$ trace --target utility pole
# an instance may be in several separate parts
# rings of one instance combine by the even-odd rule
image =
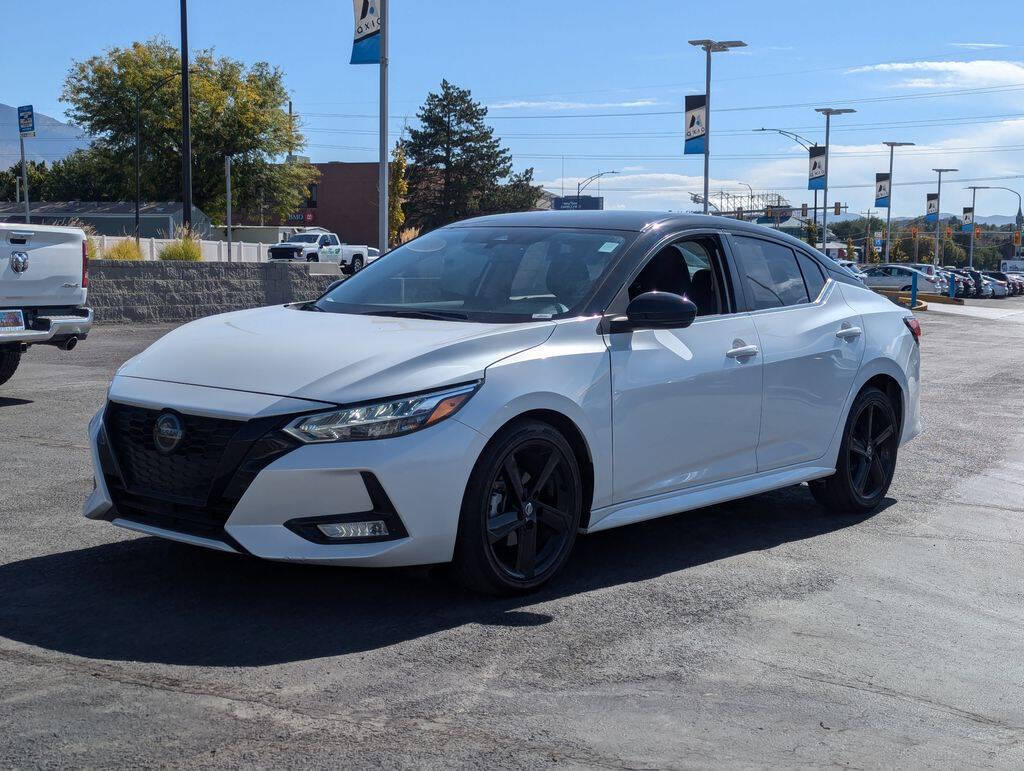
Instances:
[[[187,0],[180,0],[181,41],[182,117],[182,145],[181,149],[182,159],[182,201],[183,205],[182,220],[183,226],[186,230],[191,229],[192,213],[191,147],[190,128],[190,97],[189,64],[187,26]]]
[[[715,41],[708,39],[688,41],[691,45],[702,48],[706,54],[705,122],[704,151],[703,211],[706,216],[709,212],[709,172],[711,123],[711,80],[712,52],[727,52],[730,48],[745,47],[746,43],[742,41]]]
[[[973,268],[973,261],[975,241],[975,225],[977,216],[976,209],[976,194],[978,187],[976,186],[972,186],[968,188],[972,190],[972,208],[971,206],[972,219],[970,232],[969,253],[969,262],[968,267]]]
[[[935,247],[933,261],[933,265],[937,267],[940,263],[940,244],[941,210],[941,188],[942,174],[945,172],[955,172],[959,169],[949,168],[937,168],[932,170],[938,173],[938,180],[936,208]]]
[[[829,167],[830,145],[830,118],[834,115],[853,113],[857,111],[850,108],[815,108],[815,111],[825,115],[826,121],[825,144],[824,179],[822,217],[822,251],[827,254],[827,222]]]
[[[915,144],[911,142],[899,142],[887,141],[882,143],[886,145],[890,148],[889,182],[889,206],[887,207],[885,241],[885,250],[884,260],[887,264],[890,260],[891,224],[891,214],[893,190],[893,172],[894,148],[898,146],[911,146]]]
[[[379,79],[379,202],[379,232],[378,236],[380,253],[387,251],[389,246],[389,203],[388,128],[388,43],[389,9],[387,0],[379,0],[380,48]]]
[[[30,207],[29,188],[25,150],[24,136],[20,134],[19,139],[20,143],[21,161],[22,187],[24,191],[25,224],[30,224]]]

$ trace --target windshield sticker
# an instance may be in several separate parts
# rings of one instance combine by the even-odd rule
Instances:
[[[554,314],[548,313],[534,313],[532,316],[533,319],[540,320],[547,320],[552,318]]]
[[[598,251],[604,253],[610,253],[614,251],[619,246],[619,242],[605,242],[599,249]]]

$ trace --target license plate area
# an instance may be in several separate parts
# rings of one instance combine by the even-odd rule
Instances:
[[[22,310],[4,310],[0,309],[0,333],[23,331],[25,330],[24,316]]]

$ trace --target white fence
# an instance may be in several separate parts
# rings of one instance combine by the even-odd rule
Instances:
[[[200,240],[200,244],[203,260],[213,262],[268,262],[267,250],[270,244],[256,243],[232,242],[230,260],[226,241]],[[140,244],[143,260],[150,261],[158,260],[161,249],[176,239],[141,238]],[[123,240],[134,240],[133,236],[116,236],[99,235],[92,237],[100,257],[106,249]]]

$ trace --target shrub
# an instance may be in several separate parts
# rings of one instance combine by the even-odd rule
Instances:
[[[103,259],[125,261],[139,261],[143,259],[141,252],[133,238],[125,238],[115,243],[107,248],[102,255]],[[87,254],[89,248],[87,243]],[[95,244],[93,248],[95,251]]]
[[[175,241],[163,247],[158,256],[160,260],[171,261],[202,261],[202,254],[200,244],[194,239],[187,237]]]

